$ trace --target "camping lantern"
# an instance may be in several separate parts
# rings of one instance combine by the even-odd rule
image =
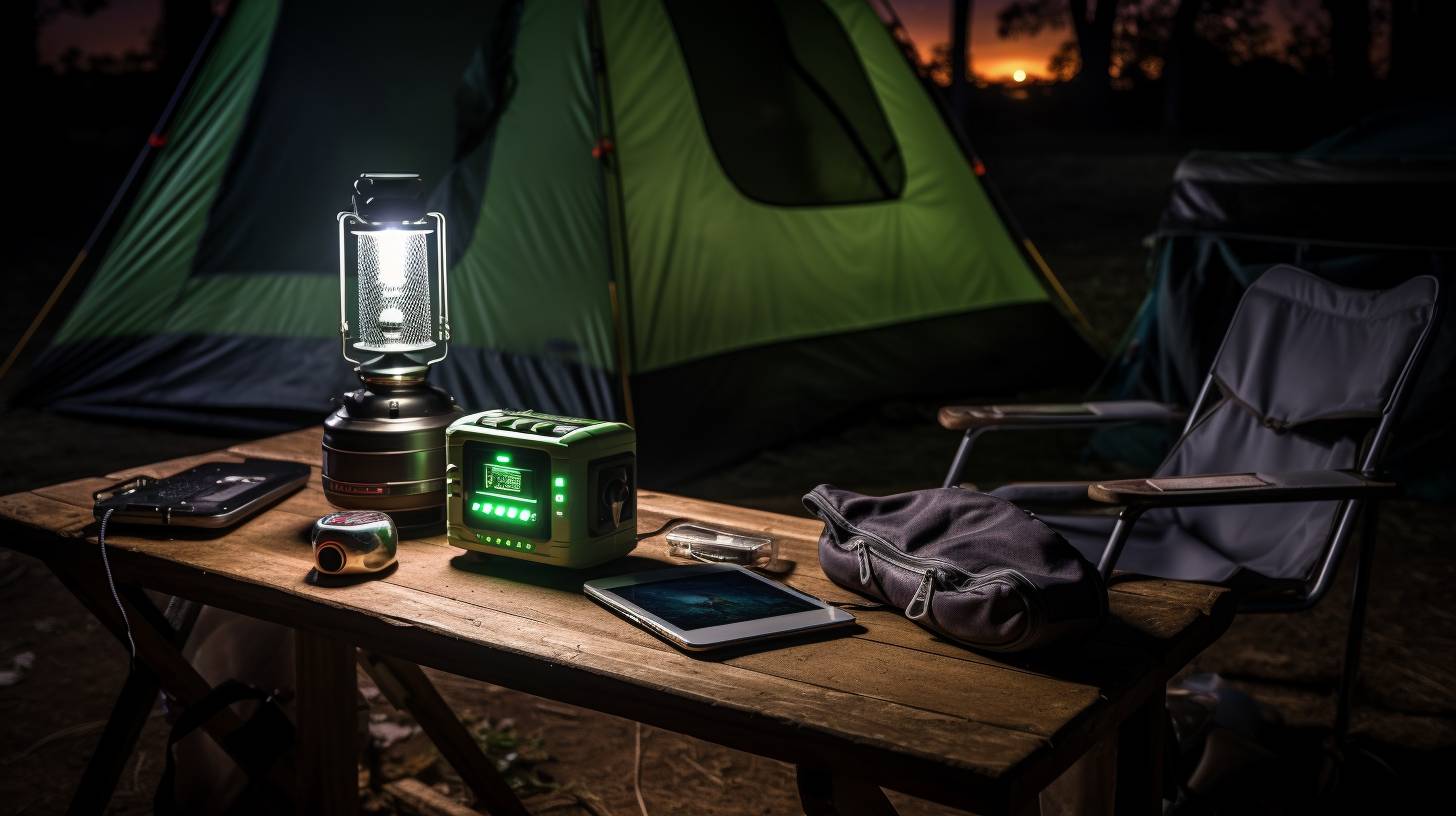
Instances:
[[[326,420],[323,444],[323,488],[330,503],[342,508],[386,511],[392,515],[402,536],[430,534],[444,530],[444,429],[463,412],[445,391],[426,382],[430,366],[446,358],[449,339],[444,216],[423,208],[423,181],[416,174],[364,174],[354,183],[353,210],[338,213],[340,336],[343,357],[354,365],[363,387],[345,394],[335,412]]]

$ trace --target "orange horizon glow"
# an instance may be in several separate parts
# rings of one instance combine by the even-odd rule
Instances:
[[[975,78],[989,82],[1015,84],[1014,72],[1022,69],[1026,74],[1026,82],[1055,80],[1048,67],[1051,57],[1072,34],[1067,30],[1047,30],[1034,37],[1005,40],[998,37],[996,15],[1006,0],[981,0],[974,4],[969,43],[970,71]],[[894,0],[893,5],[923,62],[931,61],[935,47],[948,43],[950,24],[950,3],[945,0]]]

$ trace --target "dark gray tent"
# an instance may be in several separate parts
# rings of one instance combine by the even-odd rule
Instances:
[[[1153,286],[1116,355],[1108,381],[1118,396],[1142,396],[1189,405],[1195,397],[1244,290],[1264,272],[1277,264],[1290,263],[1341,284],[1362,288],[1388,288],[1417,275],[1434,275],[1441,283],[1443,310],[1447,315],[1456,277],[1456,232],[1452,219],[1452,202],[1456,200],[1456,113],[1426,110],[1382,116],[1297,154],[1265,154],[1194,152],[1175,171],[1170,199],[1154,236],[1150,265]],[[1392,457],[1396,467],[1425,491],[1451,494],[1456,488],[1448,463],[1456,452],[1456,439],[1449,418],[1456,392],[1456,322],[1447,319],[1438,331],[1423,378],[1412,397]],[[1104,449],[1128,442],[1126,436],[1107,435],[1098,443]]]

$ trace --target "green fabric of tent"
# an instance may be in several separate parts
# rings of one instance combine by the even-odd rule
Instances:
[[[693,88],[663,4],[654,0],[631,0],[602,6],[619,150],[623,158],[623,193],[629,260],[634,370],[647,371],[725,351],[803,337],[858,330],[991,306],[1046,300],[1046,296],[985,195],[959,146],[878,17],[861,0],[826,0],[858,56],[895,135],[906,168],[903,192],[891,200],[849,205],[778,207],[752,200],[736,189],[721,169],[696,110]]]
[[[28,396],[68,411],[267,431],[321,416],[351,376],[337,353],[337,266],[332,225],[358,172],[416,171],[439,183],[433,199],[450,220],[452,347],[436,378],[471,410],[503,405],[604,416],[636,415],[645,451],[701,432],[702,411],[716,414],[713,449],[663,473],[681,475],[796,433],[874,400],[941,393],[996,393],[1090,379],[1097,359],[1057,310],[931,93],[877,13],[860,0],[493,2],[447,4],[427,15],[379,0],[352,3],[348,15],[287,0],[239,0],[189,90],[161,149],[116,227],[84,293],[33,370]]]

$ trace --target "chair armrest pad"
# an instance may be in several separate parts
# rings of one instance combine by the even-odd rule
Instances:
[[[1009,501],[1026,511],[1037,514],[1065,515],[1107,514],[1116,512],[1116,508],[1089,499],[1087,493],[1090,483],[1083,481],[1070,482],[1020,482],[1010,483],[989,491],[990,495]]]
[[[1398,487],[1395,483],[1370,479],[1353,471],[1337,470],[1265,473],[1211,474],[1122,480],[1094,483],[1088,486],[1088,498],[1107,504],[1158,507],[1243,504],[1383,498],[1395,494]]]
[[[1186,412],[1176,405],[1142,400],[1117,400],[1055,404],[958,405],[942,407],[938,413],[939,424],[946,429],[963,430],[978,428],[1025,429],[1063,427],[1089,427],[1137,421],[1180,422],[1186,417]]]
[[[1084,481],[1067,481],[1063,482],[1012,482],[989,491],[989,494],[1019,505],[1039,504],[1044,505],[1084,505],[1089,503],[1088,492],[1091,483]]]

